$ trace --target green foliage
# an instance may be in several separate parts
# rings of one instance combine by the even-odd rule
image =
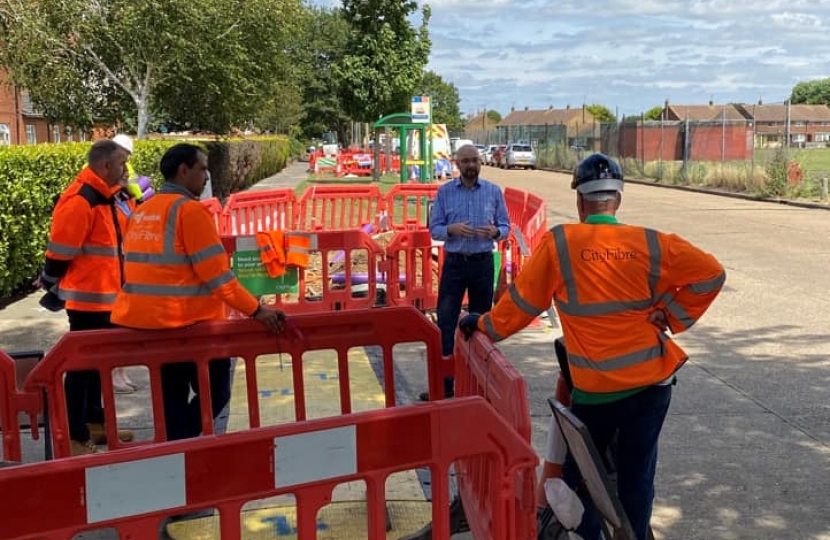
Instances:
[[[416,0],[343,0],[343,12],[351,27],[345,53],[333,66],[333,72],[339,85],[339,95],[345,111],[351,118],[359,121],[372,122],[389,113],[407,110],[416,86],[421,79],[424,67],[427,63],[431,45],[428,33],[428,28],[431,11],[427,5],[422,8],[421,28],[416,31],[407,18],[418,9]]]
[[[274,174],[283,169],[292,155],[289,140],[284,137],[256,137],[245,139],[233,139],[217,141],[202,141],[201,145],[206,148],[214,196],[224,199],[232,193],[246,189],[258,181]]]
[[[454,132],[464,130],[465,124],[459,107],[460,100],[458,90],[454,84],[445,82],[441,76],[431,71],[425,71],[421,81],[414,91],[414,95],[429,95],[432,109],[432,123],[446,124],[449,131]]]
[[[139,139],[144,137],[150,114],[166,111],[168,123],[224,132],[229,126],[250,119],[272,93],[276,83],[285,77],[292,36],[304,11],[302,0],[246,0],[206,0],[194,3],[188,0],[108,0],[102,3],[85,0],[0,0],[0,20],[3,26],[0,59],[15,83],[28,89],[36,107],[51,120],[79,127],[89,127],[93,122],[118,123],[133,115]]]
[[[830,78],[822,79],[805,82],[800,82],[793,88],[791,96],[791,103],[796,104],[822,104],[830,106]]]
[[[655,106],[645,112],[644,117],[645,120],[661,120],[663,117],[663,108],[659,106]]]
[[[765,184],[762,188],[761,194],[766,197],[780,197],[786,192],[788,181],[788,170],[790,162],[788,151],[784,148],[779,148],[767,163],[765,168],[767,176],[767,180]]]
[[[597,104],[593,104],[585,107],[588,112],[594,117],[597,123],[612,123],[616,122],[616,116],[606,106]]]
[[[488,110],[486,114],[488,119],[492,122],[494,123],[498,123],[502,120],[502,116],[498,111],[492,110]]]

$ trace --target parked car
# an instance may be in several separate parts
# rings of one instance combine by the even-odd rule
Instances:
[[[530,145],[522,144],[513,144],[508,146],[505,152],[505,158],[502,160],[504,168],[509,169],[516,167],[520,167],[532,169],[536,169],[536,156],[534,150]]]
[[[487,146],[482,144],[475,144],[475,145],[478,150],[480,159],[483,164],[484,162],[485,155],[487,148]]]
[[[492,158],[494,152],[498,149],[499,145],[489,145],[485,151],[483,161],[484,165],[490,165]]]
[[[490,163],[491,166],[502,167],[501,163],[505,151],[508,145],[499,145],[492,155]]]

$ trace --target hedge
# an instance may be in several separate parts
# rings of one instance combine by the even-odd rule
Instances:
[[[47,242],[54,199],[67,187],[84,165],[91,143],[63,143],[0,147],[0,299],[4,299],[16,292],[27,288],[42,267],[44,250]],[[263,138],[258,139],[214,141],[191,141],[207,150],[214,194],[223,198],[283,169],[297,144],[281,137]],[[135,148],[130,160],[137,174],[151,177],[156,188],[163,182],[157,167],[161,157],[168,148],[182,141],[172,140],[135,141]]]

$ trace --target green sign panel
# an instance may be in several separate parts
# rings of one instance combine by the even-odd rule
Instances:
[[[259,251],[256,247],[256,240],[252,237],[239,237],[237,241],[237,249],[234,253],[231,261],[233,273],[239,281],[252,295],[259,296],[276,294],[299,293],[299,275],[297,267],[288,267],[286,273],[276,278],[269,275],[261,259]]]

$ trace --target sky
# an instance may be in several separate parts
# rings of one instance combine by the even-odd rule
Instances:
[[[830,0],[430,0],[418,0],[420,5],[429,4],[432,11],[429,29],[433,47],[427,67],[458,88],[462,114],[493,108],[505,116],[513,107],[534,109],[576,107],[586,104],[602,104],[618,115],[639,114],[668,100],[675,104],[732,103],[783,103],[796,83],[830,77]],[[316,5],[339,6],[338,0],[309,0]]]

